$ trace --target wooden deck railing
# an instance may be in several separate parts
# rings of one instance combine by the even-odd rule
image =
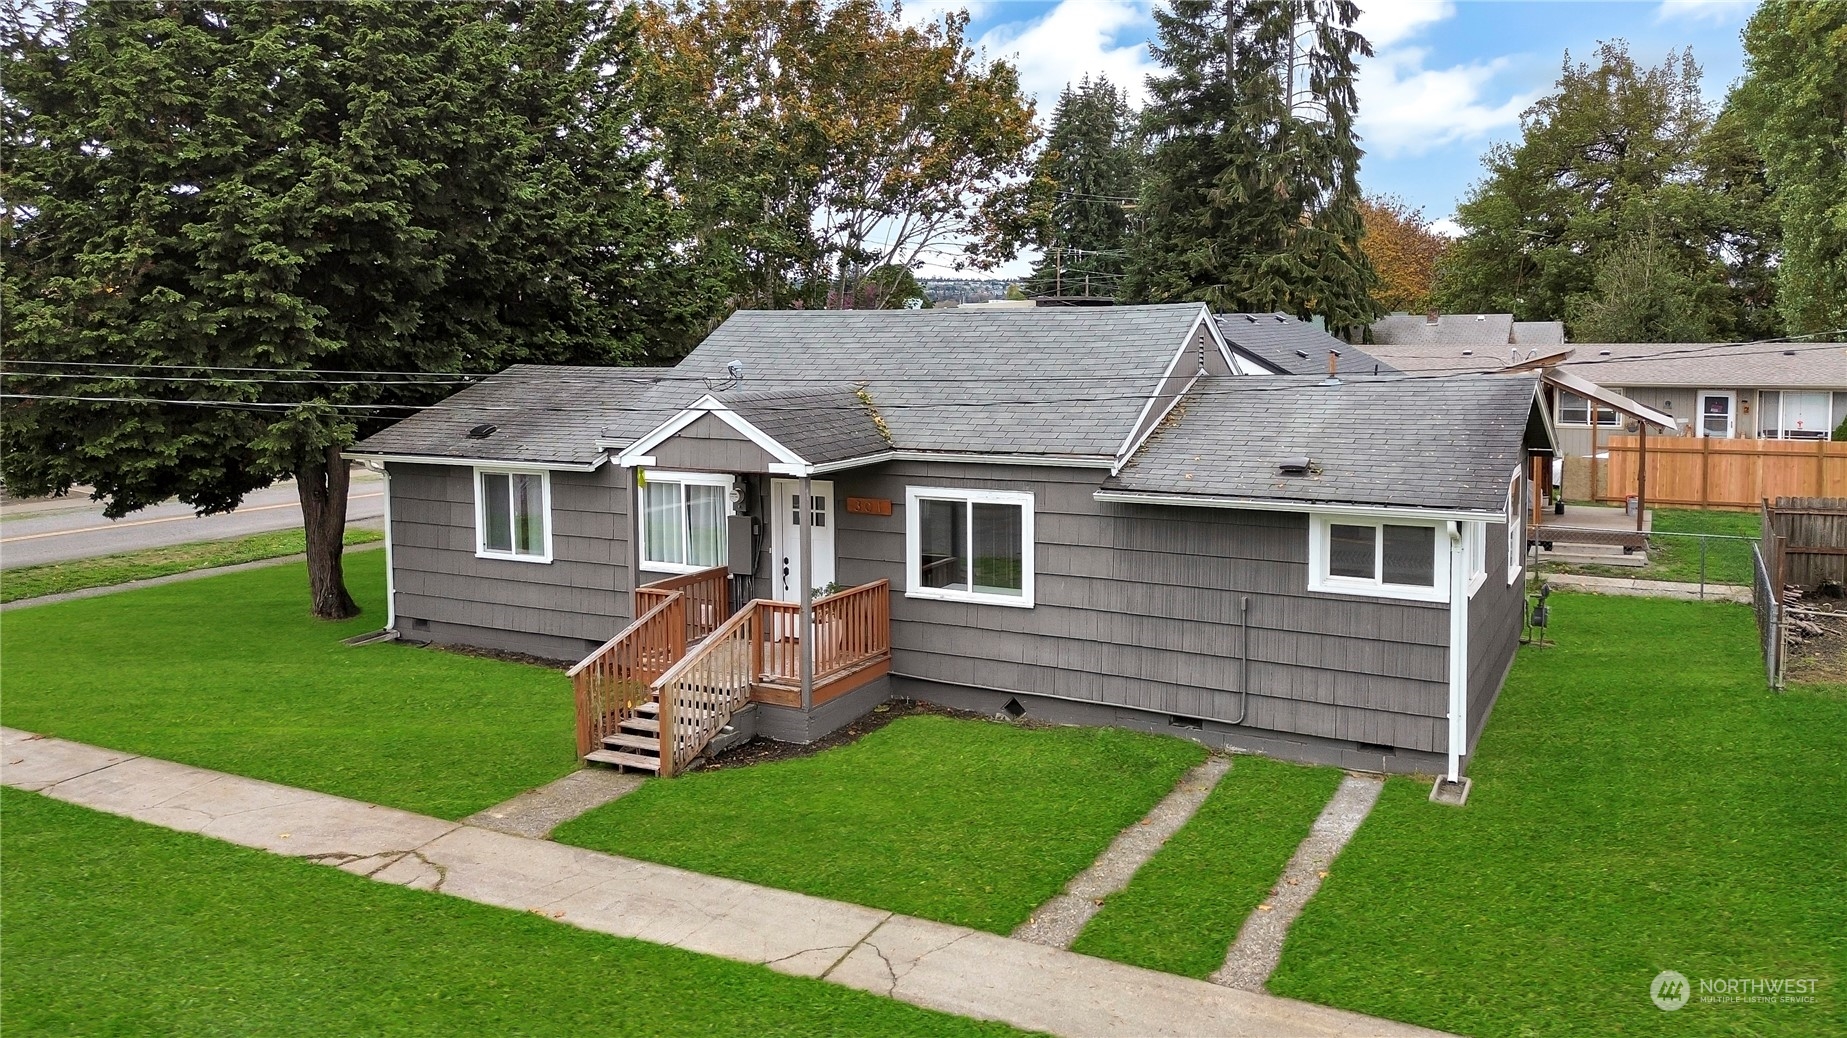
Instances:
[[[749,700],[754,680],[758,612],[752,603],[721,625],[690,653],[654,681],[651,693],[658,698],[660,731],[659,774],[664,779],[682,771]]]
[[[651,686],[685,655],[686,643],[685,595],[672,592],[640,615],[634,622],[567,672],[574,684],[577,723],[576,732],[579,757],[601,746],[604,737],[615,732],[622,721],[634,715],[635,707],[651,700]]]
[[[635,588],[635,611],[638,616],[676,593],[685,596],[686,639],[689,643],[712,634],[729,616],[728,567],[718,566],[660,580]]]
[[[890,581],[880,580],[818,599],[811,603],[815,637],[814,680],[818,682],[890,653]],[[763,611],[761,655],[764,679],[781,683],[800,683],[800,605],[759,599],[755,604]]]

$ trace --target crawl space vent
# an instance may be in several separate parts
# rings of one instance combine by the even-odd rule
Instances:
[[[1024,715],[1026,711],[1022,704],[1015,698],[1010,698],[1008,702],[1003,706],[1003,711],[1012,718],[1017,719]]]

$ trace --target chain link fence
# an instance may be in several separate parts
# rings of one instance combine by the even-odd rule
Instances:
[[[1787,640],[1784,631],[1784,612],[1781,589],[1772,577],[1759,546],[1753,543],[1750,550],[1753,562],[1752,601],[1762,646],[1767,684],[1773,689],[1783,689]]]

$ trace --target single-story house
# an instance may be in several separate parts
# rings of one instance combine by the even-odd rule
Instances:
[[[1057,721],[1178,733],[1216,745],[1371,770],[1461,774],[1511,664],[1521,628],[1528,460],[1554,450],[1534,376],[1466,375],[1448,378],[1252,374],[1201,304],[1084,308],[737,312],[673,369],[514,366],[362,442],[350,453],[386,474],[390,628],[406,639],[468,644],[578,661],[579,745],[589,758],[675,771],[748,702],[759,735],[810,742],[893,696]]]

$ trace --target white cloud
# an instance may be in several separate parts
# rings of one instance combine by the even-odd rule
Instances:
[[[965,11],[969,14],[971,23],[982,18],[994,5],[987,0],[918,0],[901,4],[901,21],[908,25],[920,25],[939,20],[947,13]]]
[[[1755,7],[1755,0],[1662,0],[1656,12],[1656,22],[1663,22],[1675,19],[1699,20],[1720,23],[1745,20]]]
[[[1364,35],[1377,52],[1421,31],[1425,26],[1453,17],[1456,7],[1448,0],[1372,0],[1363,6],[1355,28]]]
[[[1430,26],[1454,16],[1456,7],[1446,0],[1397,0],[1377,3],[1364,9],[1357,26],[1374,46],[1375,56],[1361,61],[1358,86],[1360,102],[1359,131],[1369,152],[1384,158],[1419,154],[1459,141],[1477,139],[1517,123],[1519,115],[1535,98],[1533,93],[1494,97],[1493,82],[1508,66],[1506,57],[1440,67],[1428,67],[1432,49],[1412,42]]]
[[[997,25],[987,31],[978,41],[991,57],[1004,58],[1018,65],[1023,90],[1038,99],[1042,118],[1048,115],[1063,87],[1085,76],[1107,76],[1114,85],[1127,90],[1132,104],[1140,105],[1145,97],[1145,77],[1155,69],[1146,44],[1155,33],[1149,1],[1102,2],[1098,0],[1063,0],[1040,18]]]
[[[1429,223],[1425,228],[1431,232],[1451,239],[1462,238],[1465,234],[1465,230],[1458,222],[1451,218],[1445,217]]]

